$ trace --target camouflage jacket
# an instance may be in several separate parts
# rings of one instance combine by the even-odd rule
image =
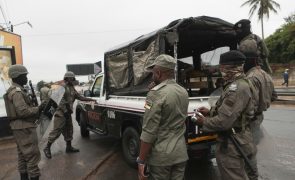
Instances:
[[[65,92],[63,97],[57,109],[57,111],[62,111],[64,113],[71,111],[73,111],[73,104],[75,100],[76,99],[80,99],[83,97],[75,90],[74,86],[66,84],[64,84]]]
[[[36,127],[35,121],[36,121],[39,115],[39,112],[38,107],[34,107],[31,99],[27,92],[24,88],[19,85],[15,83],[13,83],[7,92],[8,98],[8,102],[7,102],[11,108],[11,110],[13,113],[12,117],[7,117],[11,119],[10,125],[12,130],[13,129],[23,129],[27,128]]]
[[[254,115],[254,103],[252,99],[252,92],[249,83],[246,78],[244,74],[236,78],[233,82],[228,84],[225,88],[222,94],[217,102],[215,107],[211,109],[212,113],[212,117],[206,117],[203,124],[203,131],[208,132],[218,132],[216,133],[227,131],[232,129],[230,128],[238,128],[243,130],[239,133],[237,133],[237,139],[241,141],[242,144],[250,142],[249,141],[252,137],[250,131],[248,127],[250,122]],[[218,140],[223,142],[223,137],[219,136]],[[247,136],[244,136],[246,132]]]
[[[255,106],[255,114],[260,114],[268,109],[272,100],[273,95],[274,91],[274,85],[271,76],[259,67],[252,67],[246,74],[247,78],[251,81],[255,90],[254,100]]]

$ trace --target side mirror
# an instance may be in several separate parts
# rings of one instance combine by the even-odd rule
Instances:
[[[85,90],[84,92],[84,96],[87,97],[91,97],[91,91],[89,90]]]

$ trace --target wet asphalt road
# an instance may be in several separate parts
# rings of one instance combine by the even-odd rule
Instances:
[[[286,106],[274,105],[265,113],[265,117],[262,128],[262,136],[259,145],[257,146],[258,150],[257,159],[258,159],[259,179],[264,180],[294,180],[295,174],[295,106]],[[122,157],[122,154],[119,149],[106,163],[98,169],[96,173],[89,177],[89,179],[100,179],[104,180],[120,178],[122,180],[126,180],[137,179],[137,171],[129,167],[124,161]],[[215,159],[208,161],[198,161],[194,160],[188,162],[185,178],[187,180],[220,180],[220,177]]]
[[[121,149],[118,140],[110,137],[104,137],[91,133],[89,140],[80,137],[79,127],[74,122],[75,128],[73,145],[80,148],[81,152],[74,154],[67,154],[64,152],[65,148],[65,144],[61,136],[52,148],[53,158],[49,160],[45,158],[42,151],[42,158],[40,165],[42,174],[41,179],[67,180],[68,179],[74,180],[78,179],[103,180],[110,180],[114,179],[127,180],[137,179],[137,171],[126,164],[122,157]],[[272,106],[270,110],[266,113],[262,128],[263,132],[263,137],[258,146],[258,166],[260,174],[260,179],[265,180],[293,180],[295,176],[295,105],[291,106]],[[8,143],[2,142],[0,145],[0,179],[19,179],[18,173],[16,167],[16,148],[13,142]],[[208,161],[192,161],[188,162],[188,167],[186,173],[186,180],[218,180],[220,179],[215,159]],[[41,151],[45,144],[46,140],[44,138],[40,146]],[[47,138],[48,132],[45,135]]]

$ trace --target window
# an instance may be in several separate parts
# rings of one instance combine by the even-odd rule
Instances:
[[[100,97],[101,86],[102,82],[102,76],[101,76],[97,78],[93,87],[93,90],[92,90],[94,97]]]

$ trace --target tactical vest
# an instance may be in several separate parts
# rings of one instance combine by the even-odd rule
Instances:
[[[12,119],[16,119],[17,117],[16,110],[13,104],[12,99],[12,94],[13,94],[17,91],[16,88],[16,87],[12,88],[9,88],[5,94],[3,96],[5,104],[6,111],[7,115],[8,118]]]

